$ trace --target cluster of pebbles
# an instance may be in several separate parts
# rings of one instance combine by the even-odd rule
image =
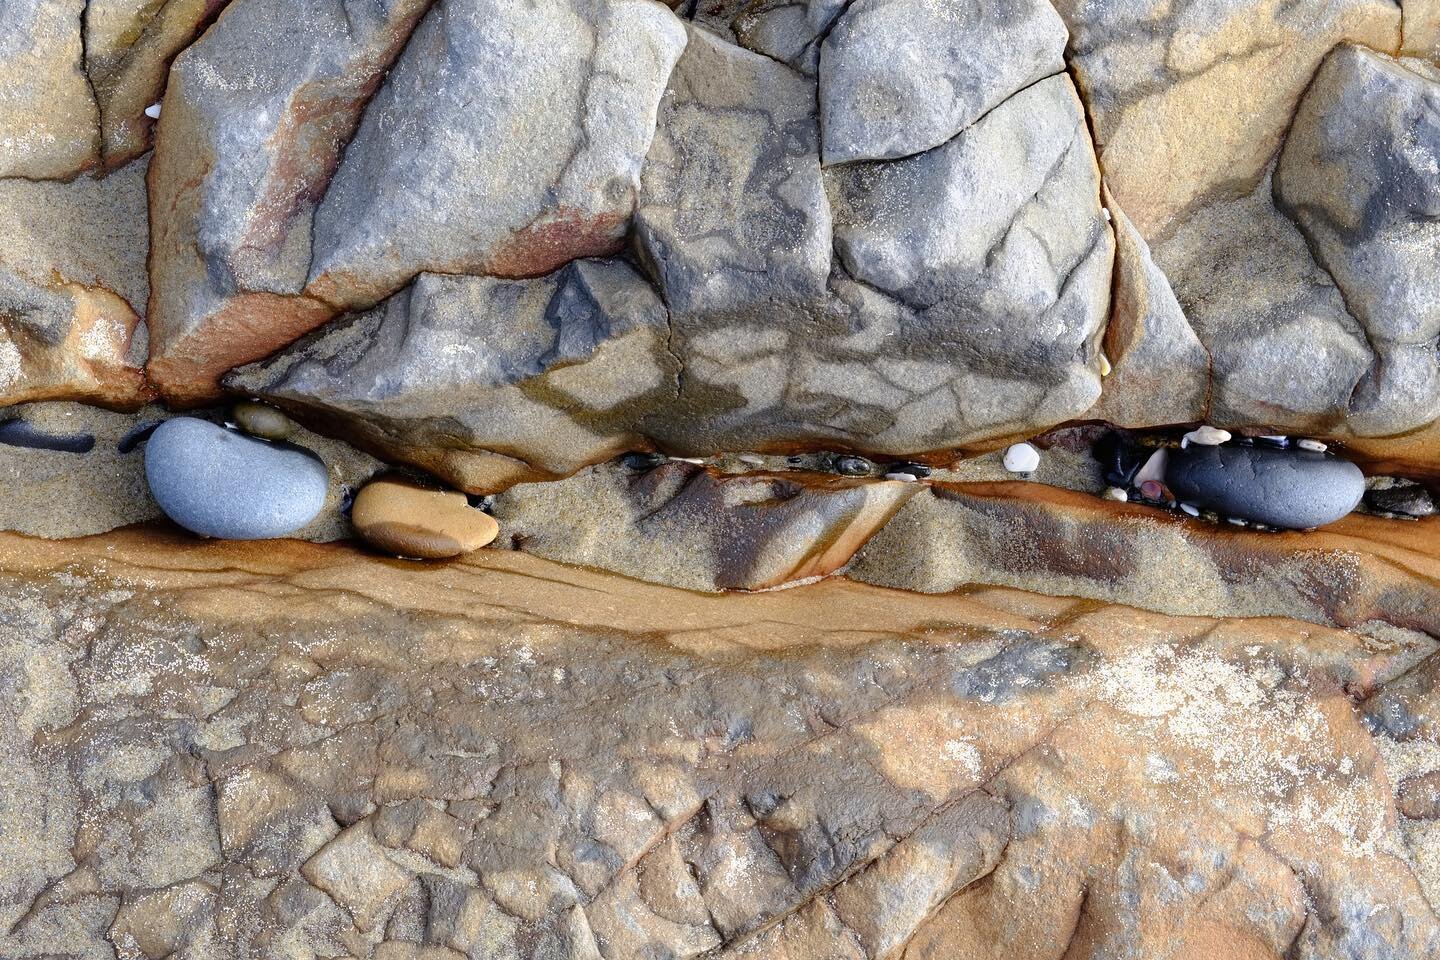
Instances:
[[[206,537],[242,540],[266,539],[291,535],[313,521],[325,505],[330,477],[319,455],[290,441],[298,428],[283,412],[258,402],[242,401],[231,410],[231,427],[192,417],[175,417],[154,427],[146,442],[144,466],[151,494],[164,513],[183,528]],[[459,493],[430,486],[410,477],[383,475],[364,484],[351,504],[351,521],[357,533],[374,547],[401,557],[435,559],[459,556],[492,542],[500,530],[496,521]]]

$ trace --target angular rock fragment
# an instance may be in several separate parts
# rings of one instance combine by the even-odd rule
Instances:
[[[1153,0],[1122,4],[1054,0],[1070,31],[1070,61],[1086,98],[1108,183],[1140,234],[1153,245],[1194,207],[1246,194],[1258,184],[1283,139],[1300,98],[1326,52],[1346,39],[1384,51],[1398,48],[1401,12],[1392,0],[1299,0],[1279,5],[1262,0],[1206,0],[1181,6]]]
[[[1079,102],[1068,77],[1055,77],[1029,86],[945,145],[920,156],[885,164],[854,164],[830,173],[836,205],[836,251],[850,277],[901,305],[902,347],[951,366],[948,389],[928,392],[923,399],[932,411],[945,409],[945,426],[956,443],[1024,431],[1028,425],[1050,425],[1083,412],[1099,397],[1098,342],[1108,307],[1114,239],[1100,211],[1098,175]]]
[[[853,555],[920,487],[899,481],[864,481],[809,473],[721,475],[690,464],[672,462],[640,474],[615,464],[596,467],[564,482],[516,486],[497,498],[494,511],[502,532],[519,549],[553,559],[614,570],[630,576],[703,590],[762,589],[829,574],[844,566]]]
[[[823,156],[826,164],[905,157],[939,146],[1012,95],[1040,79],[1063,72],[1067,29],[1048,0],[854,0],[840,13],[819,49],[819,97],[823,134]]]
[[[1116,240],[1114,296],[1104,336],[1104,353],[1113,369],[1103,381],[1101,398],[1085,416],[1133,429],[1206,420],[1209,401],[1210,358],[1190,325],[1163,271],[1157,266],[1145,241],[1107,193],[1107,207],[1112,215]]]
[[[82,26],[87,0],[10,0],[0,7],[0,178],[68,179],[99,161],[99,119],[95,99],[85,72]]]
[[[85,15],[85,68],[94,89],[100,116],[101,151],[106,169],[121,165],[148,150],[155,121],[144,112],[164,94],[171,61],[196,38],[230,0],[88,0]]]
[[[102,180],[81,178],[67,184],[0,179],[0,406],[45,399],[77,400],[118,409],[133,409],[143,404],[149,393],[142,372],[146,338],[141,317],[148,294],[146,271],[145,161],[138,161]]]
[[[636,432],[640,415],[663,406],[675,396],[678,363],[667,348],[666,311],[648,284],[629,267],[617,261],[580,261],[535,281],[423,274],[411,286],[368,312],[349,316],[268,361],[243,368],[226,379],[227,386],[267,398],[389,459],[422,467],[462,489],[485,493],[524,480],[555,479],[645,442]]]
[[[680,22],[669,10],[648,0],[544,0],[536,6],[496,0],[441,0],[427,16],[367,113],[316,216],[309,290],[338,306],[368,308],[424,271],[523,277],[542,275],[576,258],[617,252],[628,225],[661,94],[686,38]]]
[[[1227,517],[1232,516],[1285,529],[1307,529],[1332,523],[1355,509],[1364,494],[1364,475],[1354,463],[1334,457],[1301,449],[1234,445],[1212,446],[1193,444],[1185,448],[1169,450],[1163,481],[1179,501],[1194,504]]]
[[[169,401],[192,404],[219,396],[218,377],[231,367],[266,356],[334,316],[336,309],[302,293],[309,270],[313,211],[367,102],[430,0],[399,0],[358,10],[344,0],[242,0],[231,5],[204,37],[177,59],[172,70],[150,175],[152,278],[150,376]],[[276,30],[284,30],[286,43],[273,42]]]
[[[645,164],[636,219],[637,243],[681,329],[711,327],[715,316],[753,317],[756,311],[774,311],[785,317],[823,297],[831,263],[831,218],[820,171],[813,85],[794,71],[767,58],[730,45],[701,30],[689,28],[689,41],[676,66],[660,112],[654,141]]]
[[[1350,399],[1345,425],[1349,431],[1370,436],[1404,433],[1428,425],[1440,416],[1440,260],[1440,68],[1419,59],[1395,59],[1352,45],[1342,45],[1328,56],[1302,102],[1276,168],[1274,186],[1279,208],[1299,226],[1320,264],[1334,280],[1348,310],[1360,324],[1374,359]]]

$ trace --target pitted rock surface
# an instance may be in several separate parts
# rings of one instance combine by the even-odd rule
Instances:
[[[1058,957],[1079,952],[1141,957],[1243,945],[1256,956],[1423,956],[1440,948],[1433,869],[1414,821],[1398,813],[1392,773],[1440,769],[1424,742],[1366,730],[1355,700],[1378,697],[1424,650],[1291,621],[1179,618],[998,589],[922,598],[838,581],[769,594],[712,598],[489,551],[441,568],[383,560],[341,548],[184,543],[136,532],[60,546],[0,537],[0,671],[17,695],[0,702],[6,795],[0,949],[7,957],[242,956],[282,943],[319,954],[384,957],[721,955]]]

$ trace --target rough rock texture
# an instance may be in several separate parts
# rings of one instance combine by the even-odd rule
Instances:
[[[1431,594],[1440,578],[1440,517],[1404,523],[1354,513],[1318,532],[1262,533],[1192,520],[1180,514],[1137,504],[1123,504],[1039,484],[1014,481],[1001,483],[935,484],[916,496],[864,547],[847,573],[853,578],[886,586],[931,592],[952,590],[964,584],[984,583],[1120,602],[1172,614],[1292,617],[1346,627],[1379,621],[1440,637],[1440,611]]]
[[[856,479],[810,473],[751,473],[729,476],[689,464],[672,462],[642,472],[615,463],[595,468],[565,482],[518,485],[495,499],[493,513],[501,525],[501,542],[534,555],[610,570],[651,581],[700,590],[765,589],[836,572],[919,489],[915,484],[891,480]]]
[[[1403,53],[1409,56],[1428,57],[1434,60],[1440,60],[1440,4],[1433,0],[1402,0]]]
[[[524,277],[548,273],[571,259],[617,252],[623,240],[666,80],[686,41],[682,25],[666,8],[649,0],[544,0],[532,5],[500,0],[440,0],[406,49],[366,116],[316,217],[310,289],[327,300],[350,307],[369,307],[425,271]]]
[[[101,181],[83,177],[66,184],[0,178],[0,405],[47,399],[72,399],[130,410],[143,404],[149,392],[140,369],[144,362],[146,338],[141,319],[148,293],[145,257],[146,222],[145,161],[138,161]]]
[[[424,274],[406,289],[372,310],[349,317],[269,361],[239,370],[226,381],[232,387],[269,398],[301,415],[307,413],[382,456],[424,468],[463,489],[486,493],[523,480],[554,479],[642,443],[636,432],[639,417],[674,398],[678,363],[668,350],[665,309],[651,288],[631,268],[617,261],[580,261],[539,280],[516,280]]]
[[[99,132],[97,104],[84,69],[82,29],[86,0],[7,0],[0,8],[0,178],[64,179],[95,165],[99,159]]]
[[[1127,428],[1204,421],[1210,406],[1210,364],[1208,352],[1193,331],[1163,271],[1157,266],[1146,243],[1106,189],[1106,208],[1111,214],[1116,241],[1113,296],[1102,348],[1112,370],[1105,379],[1100,399],[1085,416]]]
[[[1369,733],[1352,698],[1378,702],[1417,650],[1296,622],[1187,619],[993,589],[922,598],[839,581],[758,596],[710,598],[489,551],[444,567],[377,560],[343,548],[182,543],[140,532],[58,546],[0,538],[4,744],[0,949],[7,957],[242,956],[288,953],[382,958],[715,956],[1056,958],[1067,956],[1423,957],[1440,950],[1435,863],[1416,822],[1396,814],[1395,781],[1440,769],[1425,740]]]
[[[169,400],[192,404],[218,396],[218,377],[233,366],[261,358],[329,319],[336,311],[317,299],[301,296],[309,269],[312,225],[316,207],[366,103],[428,5],[428,0],[391,0],[361,9],[343,0],[242,0],[230,6],[207,34],[175,61],[165,101],[150,178],[153,286],[149,375]],[[276,43],[277,30],[288,42]]]
[[[198,37],[230,0],[88,0],[85,16],[85,64],[100,114],[101,149],[105,168],[115,168],[144,153],[151,145],[154,122],[144,110],[162,99],[172,60]]]
[[[1406,433],[1440,419],[1440,234],[1440,69],[1419,59],[1396,60],[1346,44],[1327,57],[1301,105],[1275,172],[1275,195],[1281,209],[1299,225],[1317,259],[1333,279],[1349,312],[1359,321],[1373,360],[1350,400],[1349,429],[1366,436]]]
[[[823,157],[827,164],[906,157],[939,146],[1016,92],[1045,77],[1063,72],[1067,29],[1048,0],[853,0],[838,14],[820,46],[818,72]],[[837,7],[835,3],[811,2],[811,8]]]

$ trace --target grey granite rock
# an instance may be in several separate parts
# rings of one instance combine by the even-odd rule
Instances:
[[[148,373],[168,398],[190,404],[218,397],[218,377],[233,366],[268,355],[333,316],[338,311],[302,293],[309,272],[314,211],[367,102],[430,2],[426,0],[390,0],[361,4],[345,0],[238,0],[173,66],[158,129],[150,179],[152,219],[152,346]]]
[[[368,312],[349,316],[268,361],[240,369],[226,380],[229,386],[270,400],[329,427],[387,459],[418,465],[465,489],[486,493],[521,480],[553,479],[643,443],[636,431],[640,414],[665,407],[675,397],[678,362],[669,351],[665,310],[650,286],[627,265],[612,261],[578,261],[549,276],[525,281],[423,274],[410,287]]]
[[[1048,0],[854,0],[841,13],[821,45],[819,60],[819,95],[823,133],[823,157],[827,164],[908,156],[939,146],[1025,86],[1065,70],[1066,27]]]
[[[1291,448],[1231,445],[1211,446],[1194,445],[1169,451],[1164,480],[1175,498],[1219,513],[1286,529],[1308,529],[1328,524],[1351,512],[1359,503],[1365,491],[1364,475],[1354,463],[1326,454]]]
[[[1440,357],[1435,346],[1440,333],[1440,69],[1421,59],[1396,59],[1353,45],[1342,45],[1328,56],[1302,102],[1275,172],[1275,196],[1281,210],[1299,225],[1322,267],[1332,276],[1349,311],[1360,324],[1373,358],[1349,403],[1347,427],[1365,436],[1404,433],[1440,419]]]
[[[310,289],[327,300],[348,307],[370,307],[423,271],[523,277],[547,273],[574,258],[617,252],[628,225],[661,94],[686,38],[676,15],[652,0],[539,0],[531,5],[499,0],[440,0],[423,22],[368,110],[316,218]]]
[[[325,465],[312,453],[297,447],[267,443],[195,418],[176,417],[156,428],[145,447],[145,472],[151,493],[166,515],[181,526],[203,536],[245,540],[281,537],[301,529],[315,517],[325,502],[329,483]]]

